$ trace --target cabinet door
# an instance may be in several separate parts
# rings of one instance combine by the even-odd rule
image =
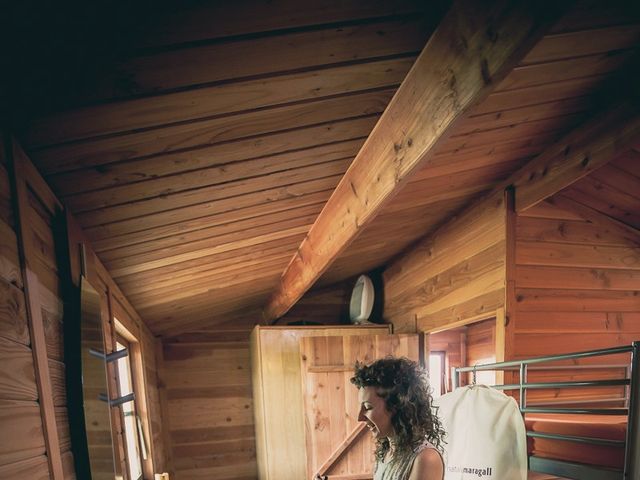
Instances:
[[[388,356],[402,356],[418,361],[418,335],[365,335],[342,337],[309,337],[301,339],[300,349],[301,353],[302,388],[304,400],[305,437],[307,456],[307,479],[313,479],[318,472],[332,476],[358,475],[357,479],[370,477],[373,465],[373,443],[369,433],[357,419],[359,411],[357,388],[350,383],[356,361],[369,363],[376,359]]]

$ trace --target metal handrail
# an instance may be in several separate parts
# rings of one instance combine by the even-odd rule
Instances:
[[[457,367],[456,370],[460,373],[476,371],[495,370],[504,370],[508,367],[518,367],[521,365],[530,365],[547,362],[573,359],[597,356],[618,354],[625,353],[629,353],[633,351],[633,346],[622,346],[612,348],[595,350],[548,356],[538,357],[527,359],[502,362],[464,367]]]
[[[590,387],[609,386],[625,386],[630,385],[630,380],[626,378],[624,379],[592,380],[588,381],[553,382],[543,382],[500,385],[493,385],[490,387],[502,390],[515,390],[520,388],[539,389],[562,388]]]
[[[455,390],[459,385],[460,373],[473,372],[475,378],[476,371],[489,371],[520,370],[519,384],[498,385],[492,387],[504,390],[520,390],[520,410],[523,415],[529,413],[589,414],[610,415],[628,415],[626,438],[624,442],[594,438],[536,432],[526,432],[531,437],[550,438],[567,441],[625,447],[625,460],[622,478],[626,480],[640,478],[640,416],[639,410],[640,370],[640,342],[636,341],[629,346],[618,347],[527,359],[453,368],[452,384]],[[607,355],[621,354],[631,352],[631,361],[623,379],[556,382],[527,382],[528,366],[543,363]],[[547,408],[535,406],[527,407],[526,396],[527,389],[598,387],[604,386],[625,386],[628,408],[612,408],[608,409],[586,408]],[[590,366],[557,366],[558,369],[571,369],[575,367],[590,368]],[[612,365],[608,368],[620,368],[620,365]]]

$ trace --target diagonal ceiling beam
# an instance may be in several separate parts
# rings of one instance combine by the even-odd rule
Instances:
[[[627,90],[627,96],[622,103],[593,117],[590,121],[571,132],[563,139],[534,159],[512,177],[515,193],[515,209],[519,213],[562,190],[607,163],[623,154],[629,154],[634,144],[640,141],[640,111],[637,100],[640,90],[637,86],[634,90]]]
[[[462,0],[455,2],[428,42],[372,132],[315,222],[281,277],[279,285],[263,311],[264,320],[269,323],[286,313],[373,218],[414,172],[425,165],[438,144],[450,133],[455,123],[480,101],[510,72],[560,15],[569,2],[535,1]]]

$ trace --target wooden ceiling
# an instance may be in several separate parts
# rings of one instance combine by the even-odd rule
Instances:
[[[246,1],[199,4],[148,24],[135,47],[73,100],[74,107],[34,118],[20,139],[39,170],[84,228],[104,264],[145,321],[156,334],[177,333],[198,326],[213,325],[243,317],[255,320],[297,249],[447,9],[419,1]],[[615,93],[618,78],[638,64],[634,56],[640,43],[640,19],[629,1],[584,1],[577,3],[530,51],[485,100],[474,107],[437,148],[428,165],[417,173],[319,279],[318,285],[327,286],[383,265],[601,109]],[[572,187],[574,196],[610,192],[620,179],[632,182],[618,170],[629,168],[638,179],[637,162],[628,161],[623,166],[613,165]],[[615,196],[622,220],[638,229],[640,212],[623,203],[637,201],[637,193]]]

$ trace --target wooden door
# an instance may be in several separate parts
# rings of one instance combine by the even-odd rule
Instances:
[[[307,455],[307,479],[313,479],[317,473],[327,474],[329,478],[371,478],[372,474],[374,446],[369,433],[357,419],[359,410],[357,389],[350,382],[356,361],[369,363],[376,359],[388,356],[402,356],[418,361],[418,335],[366,335],[343,337],[309,337],[301,339],[300,349],[301,355],[302,387],[304,402],[305,436]]]

